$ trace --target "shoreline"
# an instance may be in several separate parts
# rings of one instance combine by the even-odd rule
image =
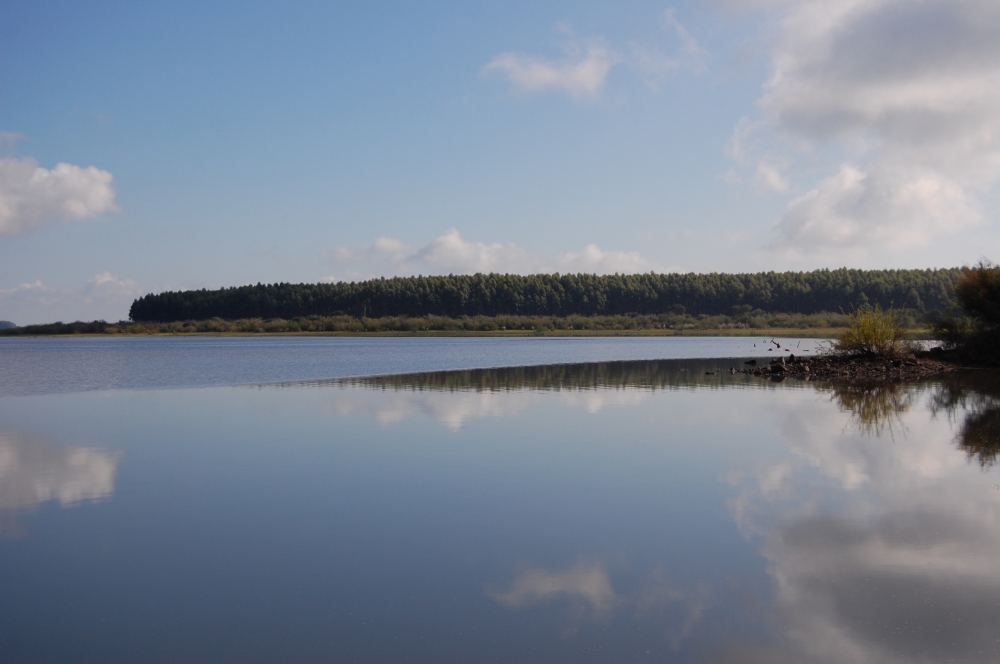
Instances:
[[[766,379],[781,381],[788,377],[808,381],[820,381],[877,385],[924,379],[963,370],[996,369],[989,365],[966,362],[938,348],[929,350],[908,353],[893,357],[827,354],[808,357],[791,355],[777,357],[762,361],[754,360],[745,361],[742,368],[730,367],[730,373],[752,375]]]
[[[532,337],[674,337],[697,338],[738,337],[742,338],[765,337],[832,339],[845,328],[730,328],[724,329],[703,329],[681,330],[660,329],[582,330],[451,330],[389,331],[317,331],[295,332],[142,332],[66,333],[0,334],[0,338],[51,338],[112,337],[124,338],[141,337],[468,337],[513,337],[517,338]],[[933,340],[930,331],[922,329],[907,330],[907,340]]]

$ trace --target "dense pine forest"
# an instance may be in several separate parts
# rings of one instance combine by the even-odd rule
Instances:
[[[907,309],[918,315],[931,311],[949,312],[954,306],[953,285],[960,269],[918,270],[837,270],[744,274],[647,274],[602,276],[583,274],[528,275],[490,274],[382,278],[359,282],[304,284],[283,283],[151,294],[137,299],[130,308],[131,320],[157,323],[213,319],[289,319],[312,316],[341,315],[362,318],[442,316],[452,318],[484,316],[607,316],[677,314],[692,316],[724,315],[739,318],[759,312],[801,314],[848,312],[864,304]]]

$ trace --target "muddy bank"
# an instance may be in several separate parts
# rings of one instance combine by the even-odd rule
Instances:
[[[812,357],[798,357],[793,354],[767,360],[749,360],[741,367],[732,367],[729,372],[755,375],[770,378],[796,378],[810,380],[836,380],[895,381],[918,379],[966,368],[963,364],[938,349],[932,349],[892,359],[860,356],[821,355]]]

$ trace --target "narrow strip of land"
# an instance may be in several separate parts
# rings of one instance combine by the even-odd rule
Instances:
[[[307,321],[265,320],[254,319],[235,321],[212,320],[163,323],[137,323],[126,321],[115,323],[100,321],[33,325],[0,330],[0,337],[89,335],[94,336],[312,336],[499,337],[551,336],[566,337],[617,337],[624,336],[667,337],[778,337],[832,338],[845,329],[847,325],[749,327],[711,320],[678,325],[668,325],[638,320],[587,322],[527,318],[515,326],[499,325],[495,319],[467,321],[455,320],[398,319],[389,323],[379,319],[350,319],[337,325],[310,325]],[[925,328],[914,326],[907,329],[907,337],[914,339],[930,339],[930,332]]]

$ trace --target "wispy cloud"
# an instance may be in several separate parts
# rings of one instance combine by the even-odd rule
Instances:
[[[0,162],[0,235],[21,235],[35,231],[48,222],[60,220],[76,220],[92,218],[118,209],[115,203],[115,192],[112,186],[113,177],[111,173],[92,166],[82,167],[62,162],[51,170],[41,167],[32,159],[2,158]]]
[[[0,152],[7,156],[12,154],[17,143],[25,138],[21,133],[0,131]]]
[[[329,281],[354,280],[376,276],[418,274],[467,274],[492,272],[525,274],[547,272],[596,273],[600,274],[648,272],[658,267],[635,251],[606,251],[594,244],[587,245],[580,252],[569,252],[546,258],[530,252],[513,243],[486,243],[467,240],[454,228],[420,247],[414,248],[395,238],[380,237],[371,245],[357,249],[338,247],[321,253],[321,257],[339,267],[339,274],[328,277]]]
[[[499,54],[483,67],[483,74],[499,73],[507,79],[513,90],[519,93],[531,93],[552,90],[565,92],[578,101],[598,98],[613,68],[622,64],[637,73],[640,79],[652,88],[657,88],[666,76],[680,68],[699,72],[703,67],[707,53],[677,19],[674,10],[669,9],[662,15],[661,30],[675,40],[674,48],[665,48],[658,38],[648,42],[630,41],[625,49],[614,48],[601,38],[582,40],[576,38],[571,27],[565,23],[556,24],[556,32],[565,37],[562,58],[554,60],[547,57],[508,52]]]
[[[674,9],[666,9],[662,17],[663,28],[669,33],[673,33],[679,41],[680,45],[680,54],[684,57],[695,67],[700,66],[707,53],[676,17],[676,13]]]
[[[653,264],[635,251],[624,252],[620,251],[605,251],[595,244],[588,244],[581,252],[569,252],[558,256],[552,261],[559,272],[577,272],[603,274],[620,273],[636,273],[647,272],[653,269]]]
[[[758,165],[756,173],[755,180],[759,185],[771,191],[781,193],[788,192],[790,185],[788,178],[784,176],[778,166],[767,161],[761,161]]]
[[[591,44],[580,54],[568,54],[562,61],[554,61],[541,57],[515,53],[503,53],[498,55],[483,68],[483,73],[499,72],[506,77],[516,92],[537,92],[551,89],[565,91],[576,99],[597,97],[611,69],[621,59],[615,52],[599,44]]]
[[[100,319],[119,320],[127,317],[128,308],[133,300],[144,293],[134,280],[121,278],[104,270],[77,287],[69,288],[59,288],[46,285],[41,281],[25,282],[13,287],[0,290],[0,318],[11,320],[20,325],[45,322]]]

